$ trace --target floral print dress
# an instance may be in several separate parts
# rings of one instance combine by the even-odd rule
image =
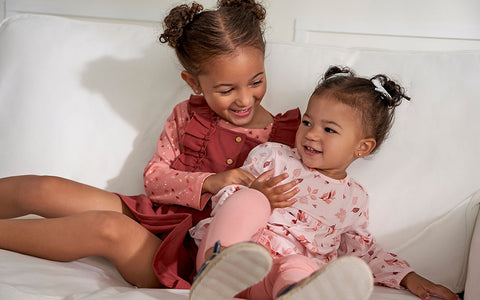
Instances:
[[[295,197],[297,201],[292,206],[285,208],[277,208],[273,210],[268,223],[259,237],[256,241],[266,247],[271,253],[274,258],[295,254],[303,255],[315,261],[320,267],[340,256],[347,255],[353,255],[361,258],[367,262],[371,268],[376,283],[395,288],[400,288],[400,281],[407,274],[413,271],[406,261],[400,259],[394,254],[387,252],[378,245],[368,230],[369,217],[368,212],[368,195],[364,188],[352,178],[348,176],[341,180],[332,179],[315,170],[303,165],[296,150],[278,143],[265,143],[254,148],[250,153],[242,168],[257,176],[273,168],[275,176],[286,172],[290,175],[285,182],[298,178],[304,179],[298,186],[301,190]],[[238,185],[231,185],[224,188],[218,193],[212,197],[213,217],[218,208],[234,192],[245,187]],[[212,218],[208,218],[201,222],[189,232],[197,240],[201,240],[205,235]]]

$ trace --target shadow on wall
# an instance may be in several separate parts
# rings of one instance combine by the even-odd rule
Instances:
[[[155,151],[159,135],[163,129],[166,119],[176,104],[188,98],[189,91],[180,76],[180,70],[172,49],[157,42],[153,47],[148,47],[140,58],[132,60],[123,60],[112,57],[103,57],[89,63],[82,75],[82,83],[85,88],[101,95],[114,111],[139,133],[134,140],[131,151],[125,159],[121,170],[116,177],[109,180],[106,189],[111,191],[128,194],[144,192],[143,183],[143,171],[146,164],[150,159]],[[114,130],[120,139],[123,132]]]

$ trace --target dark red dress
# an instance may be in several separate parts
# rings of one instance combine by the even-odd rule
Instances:
[[[151,201],[146,195],[130,196],[119,195],[135,216],[140,224],[163,240],[155,255],[153,263],[153,268],[160,282],[167,288],[189,289],[195,273],[195,263],[197,247],[187,231],[201,220],[210,216],[211,206],[207,204],[203,211],[177,205],[160,205]],[[248,136],[217,126],[217,116],[208,106],[203,96],[192,96],[189,101],[189,113],[191,117],[182,140],[183,152],[176,158],[171,167],[176,170],[189,171],[212,172],[216,173],[240,167],[243,163],[251,149],[261,143]],[[293,147],[295,139],[295,134],[300,122],[300,113],[298,108],[275,116],[271,132],[268,141],[283,143]],[[237,139],[240,134],[241,139]]]

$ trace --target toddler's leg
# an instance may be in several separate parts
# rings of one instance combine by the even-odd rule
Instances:
[[[132,219],[118,212],[100,211],[90,211],[65,217],[46,219],[18,219],[0,220],[0,248],[57,261],[70,261],[93,255],[103,256],[112,261],[123,277],[129,282],[140,287],[161,287],[152,269],[152,263],[154,255],[161,242],[158,238]]]
[[[259,191],[252,189],[243,189],[236,192],[226,200],[218,210],[211,223],[210,223],[207,236],[202,240],[197,257],[197,271],[205,261],[205,256],[210,257],[211,253],[207,251],[212,249],[216,241],[220,241],[222,246],[226,247],[241,242],[252,240],[253,236],[263,229],[266,224],[271,213],[271,208],[268,199]]]
[[[277,299],[285,300],[289,299],[293,300],[298,299],[329,299],[344,300],[357,299],[365,300],[369,298],[373,288],[373,277],[367,264],[357,257],[342,257],[323,266],[319,269],[319,265],[308,258],[300,255],[292,255],[274,260],[272,268],[268,275],[260,282],[239,294],[238,297],[246,298],[251,300],[260,299]]]
[[[62,178],[50,176],[39,176],[28,175],[24,176],[9,177],[0,179],[0,218],[11,218],[21,216],[28,214],[36,214],[45,217],[60,217],[91,210],[107,210],[121,212],[129,214],[128,210],[117,195],[97,188]]]
[[[284,257],[273,260],[273,264],[272,268],[266,277],[260,282],[241,293],[239,297],[250,299],[275,299],[279,293],[291,285],[303,279],[308,277],[313,273],[319,269],[319,266],[310,259],[300,255],[292,255]]]

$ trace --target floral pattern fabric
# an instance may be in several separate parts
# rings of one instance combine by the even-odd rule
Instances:
[[[164,129],[161,134],[157,145],[157,149],[152,158],[148,163],[144,171],[144,185],[147,196],[155,203],[180,205],[200,210],[204,208],[208,198],[202,197],[202,186],[205,178],[213,174],[209,172],[197,172],[179,171],[171,168],[173,161],[179,156],[182,151],[182,146],[181,142],[187,125],[191,118],[188,109],[188,99],[176,105],[171,114],[166,121]],[[247,129],[235,126],[220,118],[217,125],[233,131],[241,132],[265,143],[268,139],[272,128],[272,124],[262,129]]]
[[[400,259],[394,254],[387,252],[378,245],[368,230],[369,217],[368,212],[368,195],[364,188],[352,178],[348,176],[341,180],[332,179],[315,170],[303,165],[296,150],[281,144],[269,142],[258,146],[252,150],[242,168],[257,176],[273,168],[275,176],[286,172],[290,175],[285,182],[298,178],[304,179],[298,186],[301,190],[295,197],[297,201],[291,207],[274,209],[268,223],[257,241],[268,249],[274,258],[294,254],[299,254],[310,258],[316,262],[320,267],[339,256],[348,255],[353,255],[361,258],[367,262],[371,268],[376,283],[390,287],[399,288],[401,279],[412,270],[406,261]],[[245,187],[237,185],[231,185],[224,188],[218,193],[212,197],[213,217],[218,208],[234,192]],[[195,239],[201,240],[205,234],[211,218],[202,221],[190,232]]]

